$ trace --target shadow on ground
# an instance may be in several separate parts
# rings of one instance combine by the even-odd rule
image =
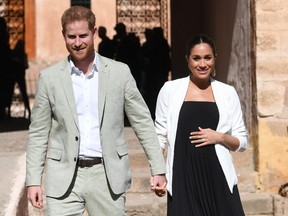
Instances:
[[[30,122],[31,121],[25,118],[10,118],[8,119],[7,119],[0,121],[0,133],[3,132],[10,132],[15,131],[28,130]]]

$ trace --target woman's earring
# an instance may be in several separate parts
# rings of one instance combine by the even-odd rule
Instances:
[[[216,69],[214,69],[211,75],[213,77],[217,76],[216,75]]]

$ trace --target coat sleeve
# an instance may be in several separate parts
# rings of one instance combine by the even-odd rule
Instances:
[[[164,149],[165,149],[168,141],[167,136],[167,126],[168,106],[168,101],[167,82],[161,89],[160,91],[157,99],[156,110],[155,116],[156,116],[155,120],[155,124],[156,132],[157,133],[161,148]]]
[[[239,97],[234,87],[232,87],[232,91],[231,100],[233,100],[232,104],[231,102],[232,114],[232,131],[231,135],[237,137],[240,143],[240,144],[237,150],[236,151],[244,152],[247,148],[248,142],[248,136],[247,132],[243,118],[243,114],[241,108]]]
[[[142,96],[137,87],[134,79],[130,72],[125,75],[127,75],[127,80],[125,86],[125,111],[132,127],[144,150],[150,164],[151,174],[153,175],[162,174],[166,173],[165,163],[164,158],[161,152],[161,150],[151,115],[149,110]]]
[[[42,177],[44,168],[44,164],[47,150],[50,130],[52,122],[51,117],[51,113],[52,113],[48,98],[47,90],[45,82],[45,79],[40,72],[37,86],[38,85],[33,106],[31,118],[31,123],[29,127],[28,145],[27,149],[26,158],[26,185],[41,185]]]

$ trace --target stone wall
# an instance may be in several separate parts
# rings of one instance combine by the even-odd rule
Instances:
[[[288,27],[287,23],[288,19],[288,0],[256,0],[256,31],[257,37],[256,66],[257,86],[258,108],[259,134],[259,171],[260,189],[267,191],[278,191],[280,185],[288,182],[288,171],[287,167],[288,161],[288,95],[287,91],[288,87]]]

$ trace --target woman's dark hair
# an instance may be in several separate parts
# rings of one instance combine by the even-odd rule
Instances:
[[[214,41],[209,37],[208,36],[203,34],[198,34],[200,35],[196,35],[193,39],[188,42],[186,49],[186,55],[188,58],[190,54],[192,49],[197,45],[199,44],[206,43],[210,46],[213,52],[214,56],[216,56],[216,49]]]

